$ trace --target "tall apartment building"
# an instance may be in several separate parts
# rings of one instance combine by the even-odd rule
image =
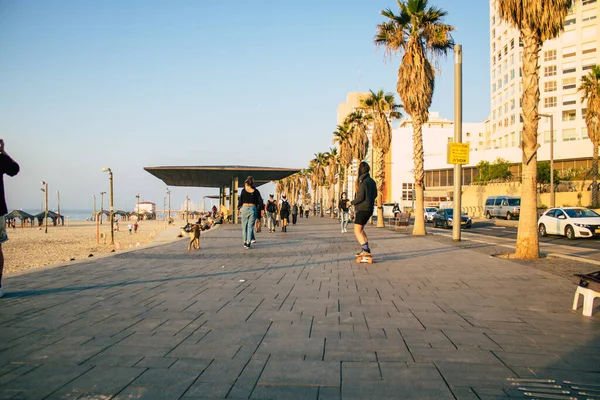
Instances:
[[[591,156],[591,144],[588,139],[585,122],[585,104],[581,100],[577,88],[583,75],[587,74],[592,65],[600,64],[600,53],[598,47],[600,36],[600,20],[598,16],[600,9],[597,0],[575,0],[573,5],[566,18],[564,32],[555,39],[544,43],[540,56],[540,96],[539,113],[553,115],[554,132],[555,154],[555,159],[570,159],[585,158]],[[521,66],[523,49],[519,39],[519,31],[511,27],[499,18],[495,5],[497,0],[490,0],[491,101],[490,136],[485,145],[486,149],[518,148],[521,140],[522,123],[520,98],[522,94]],[[539,142],[542,147],[538,153],[541,159],[549,159],[550,127],[549,118],[541,118],[539,125]]]

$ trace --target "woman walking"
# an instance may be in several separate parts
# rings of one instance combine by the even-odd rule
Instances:
[[[361,246],[361,250],[355,255],[370,255],[370,249],[367,236],[364,230],[364,227],[373,214],[375,200],[377,196],[377,189],[375,181],[370,176],[370,166],[364,161],[360,163],[358,171],[358,179],[356,185],[356,192],[355,199],[350,203],[355,206],[356,213],[354,223],[354,231],[357,241]]]
[[[290,210],[290,205],[287,199],[285,194],[283,194],[281,203],[280,208],[280,214],[282,225],[282,232],[287,232],[287,227],[289,218]]]
[[[347,197],[347,193],[342,191],[342,195],[339,202],[339,210],[341,225],[341,233],[346,233],[349,220],[349,205],[350,201]]]
[[[255,221],[257,214],[257,205],[260,194],[254,186],[254,181],[251,175],[246,180],[243,188],[239,196],[238,211],[241,212],[242,234],[245,249],[250,249],[252,237],[255,225]]]

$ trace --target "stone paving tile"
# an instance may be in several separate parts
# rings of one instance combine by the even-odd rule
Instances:
[[[452,398],[456,399],[508,397],[507,377],[546,378],[591,382],[600,382],[600,315],[588,318],[570,310],[574,288],[568,280],[506,260],[492,259],[479,252],[376,228],[367,228],[375,257],[374,265],[357,265],[352,254],[356,247],[352,235],[340,235],[333,220],[303,219],[286,234],[258,234],[258,242],[250,252],[241,249],[239,227],[224,226],[204,237],[202,251],[189,255],[182,241],[73,265],[6,277],[10,290],[0,306],[0,398],[84,398],[103,375],[114,377],[104,393],[120,398],[308,398],[314,399],[389,398]]]

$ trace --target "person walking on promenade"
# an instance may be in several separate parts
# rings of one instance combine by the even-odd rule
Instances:
[[[290,205],[287,199],[285,194],[283,194],[281,203],[280,208],[280,215],[282,226],[282,232],[287,232],[287,226],[289,218],[290,210]]]
[[[291,209],[292,220],[292,224],[295,225],[296,225],[298,214],[298,208],[297,204],[294,204]]]
[[[303,218],[304,210],[303,206],[301,205],[303,204],[300,204],[299,209],[299,214],[300,218]]]
[[[257,189],[256,194],[257,194],[256,203],[256,220],[254,223],[254,227],[257,233],[261,232],[260,231],[260,225],[263,213],[264,213],[265,209],[265,203],[264,203],[259,191]],[[252,233],[252,237],[250,240],[250,244],[254,244],[256,241],[256,235],[253,233],[255,232],[253,229]]]
[[[200,249],[200,240],[201,230],[200,225],[201,224],[197,223],[192,225],[190,235],[190,241],[188,245],[188,250],[189,252],[192,248],[199,249]]]
[[[18,174],[20,169],[18,164],[5,152],[3,139],[0,139],[0,298],[4,296],[4,291],[2,285],[2,277],[4,265],[4,258],[2,250],[2,244],[8,240],[6,229],[5,216],[8,212],[5,197],[5,192],[4,188],[3,175],[6,174],[12,177]]]
[[[339,210],[341,225],[341,233],[346,233],[349,220],[349,200],[347,197],[347,193],[343,191],[339,202]]]
[[[356,190],[355,199],[350,203],[355,206],[356,213],[354,223],[354,231],[357,241],[361,246],[361,250],[355,255],[370,255],[370,249],[367,236],[364,230],[364,227],[372,216],[373,213],[375,200],[377,196],[377,189],[375,181],[370,176],[370,166],[364,161],[360,163],[358,170],[358,179],[356,183]]]
[[[275,221],[277,210],[277,205],[274,199],[274,195],[270,194],[269,199],[266,206],[266,223],[268,230],[269,228],[269,233],[271,233],[275,232]]]
[[[256,206],[260,195],[257,189],[255,189],[253,177],[249,176],[246,180],[244,186],[240,193],[239,197],[238,210],[241,214],[242,232],[242,236],[245,250],[251,247],[251,243],[257,213]]]

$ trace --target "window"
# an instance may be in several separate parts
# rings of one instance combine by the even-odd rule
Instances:
[[[515,132],[511,132],[510,137],[511,135],[511,147],[516,147],[516,137]]]
[[[565,20],[565,24],[563,25],[567,26],[572,25],[576,23],[576,18],[572,18],[572,19]]]
[[[494,38],[496,37],[496,33],[495,29],[492,29],[492,35],[491,33],[493,39]]]
[[[582,137],[583,139],[587,139],[588,138],[587,127],[583,127],[585,128],[582,128]]]
[[[496,45],[495,41],[492,45],[492,52],[495,52],[496,48]]]
[[[504,79],[503,84],[507,84],[508,82],[508,74],[506,74],[505,76],[504,74]]]
[[[497,57],[499,61],[502,59],[502,53],[500,52],[499,51]]]
[[[544,51],[544,60],[545,62],[549,61],[556,60],[557,55],[557,51],[555,50]]]
[[[495,92],[497,90],[496,83],[494,83],[492,87],[492,91]]]
[[[516,103],[514,99],[512,100],[511,101],[511,110],[514,110],[515,108],[515,103]]]
[[[544,76],[546,77],[551,76],[555,76],[557,73],[557,66],[555,65],[551,66],[548,66],[544,67]]]
[[[550,143],[550,139],[551,133],[550,131],[544,131],[544,136],[543,134],[544,139],[544,143]],[[556,141],[556,135],[554,135],[553,139],[555,143]]]
[[[563,122],[570,121],[574,121],[576,118],[576,110],[572,109],[574,110],[566,110],[562,112],[562,120]]]
[[[514,54],[511,54],[510,59],[510,64],[513,65],[514,65]]]
[[[504,51],[504,55],[507,55],[508,53],[508,47],[506,44],[503,49]]]
[[[507,102],[504,106],[504,113],[507,114],[508,114],[508,106],[509,106]]]
[[[572,67],[574,68],[563,69],[563,74],[567,74],[576,72],[576,68]]]
[[[576,88],[576,78],[574,77],[570,78],[566,78],[562,80],[563,88],[564,89],[572,89]]]
[[[590,49],[586,49],[582,51],[582,54],[587,54],[591,53],[596,52],[596,48],[588,48]]]
[[[511,39],[510,44],[511,49],[514,49],[514,39]]]
[[[544,91],[547,92],[552,92],[557,90],[557,81],[549,81],[544,83]]]
[[[496,59],[494,55],[492,58],[492,64],[495,65],[496,63]]]
[[[511,125],[515,124],[516,120],[516,117],[513,113],[513,115],[511,115]]]
[[[513,80],[515,77],[515,71],[516,70],[512,69],[510,74],[511,78],[509,79]]]
[[[563,141],[572,141],[577,140],[576,131],[576,129],[575,128],[571,128],[569,129],[563,129],[562,131]]]
[[[583,6],[585,6],[596,2],[596,0],[583,0],[582,3]]]
[[[554,96],[550,97],[545,97],[544,100],[544,107],[548,108],[552,107],[556,107],[557,103],[557,98]]]
[[[588,66],[583,66],[582,69],[584,71],[590,70],[594,65],[586,65]]]
[[[570,52],[572,53],[567,53],[563,54],[563,58],[565,58],[574,57],[576,54],[576,52]]]
[[[574,105],[576,104],[576,100],[565,100],[564,102],[563,100],[563,105]]]
[[[582,111],[582,119],[585,119],[587,111],[587,108],[583,108]]]

